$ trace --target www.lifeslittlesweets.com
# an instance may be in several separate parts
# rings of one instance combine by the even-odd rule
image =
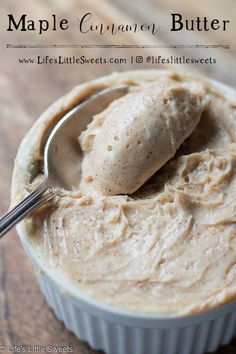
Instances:
[[[50,64],[69,65],[78,64],[80,65],[87,64],[139,64],[146,63],[154,65],[165,64],[180,64],[178,65],[187,64],[213,65],[217,63],[216,57],[198,57],[178,56],[174,56],[164,57],[160,55],[156,56],[150,56],[134,55],[127,57],[87,57],[83,55],[79,57],[73,56],[60,56],[54,57],[46,55],[47,56],[38,56],[30,58],[19,58],[18,60],[19,64],[31,64],[46,65]]]

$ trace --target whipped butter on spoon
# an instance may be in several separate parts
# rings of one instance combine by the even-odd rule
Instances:
[[[82,149],[85,153],[82,171],[87,182],[92,181],[95,189],[105,195],[130,194],[134,192],[139,188],[174,155],[179,147],[193,131],[197,125],[203,112],[207,107],[210,101],[202,84],[198,82],[193,81],[189,83],[175,83],[171,85],[161,86],[157,84],[145,85],[142,90],[129,93],[111,103],[106,110],[96,116],[79,138]]]

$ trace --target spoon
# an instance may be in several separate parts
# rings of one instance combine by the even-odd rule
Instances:
[[[119,98],[128,92],[128,86],[117,86],[117,87],[105,89],[91,96],[84,102],[78,105],[68,112],[56,125],[51,132],[46,142],[44,153],[44,180],[39,186],[17,205],[4,215],[0,220],[0,238],[14,226],[28,215],[46,203],[56,195],[57,188],[63,188],[67,190],[74,190],[78,188],[80,180],[80,167],[81,152],[78,140],[80,134],[91,120],[92,116],[101,112],[114,100]]]

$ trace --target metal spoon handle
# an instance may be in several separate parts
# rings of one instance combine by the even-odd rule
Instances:
[[[31,193],[17,205],[3,216],[0,220],[0,238],[27,215],[38,208],[43,205],[47,202],[54,196],[55,192],[48,188],[47,181],[45,180]]]

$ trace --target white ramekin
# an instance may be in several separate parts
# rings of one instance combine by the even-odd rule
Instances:
[[[16,227],[26,253],[34,266],[40,287],[49,305],[54,311],[57,317],[64,322],[66,327],[82,340],[88,342],[92,348],[104,350],[108,354],[202,354],[206,352],[213,352],[221,345],[229,343],[236,333],[236,300],[210,311],[185,317],[178,317],[171,315],[153,315],[117,309],[87,297],[86,293],[82,291],[63,276],[46,264],[45,260],[41,259],[30,242],[25,229],[25,224],[21,223]],[[24,143],[24,149],[21,145],[21,155],[22,168],[26,168],[28,158],[33,145]],[[210,81],[215,87],[226,92],[236,100],[235,91],[221,83]]]

